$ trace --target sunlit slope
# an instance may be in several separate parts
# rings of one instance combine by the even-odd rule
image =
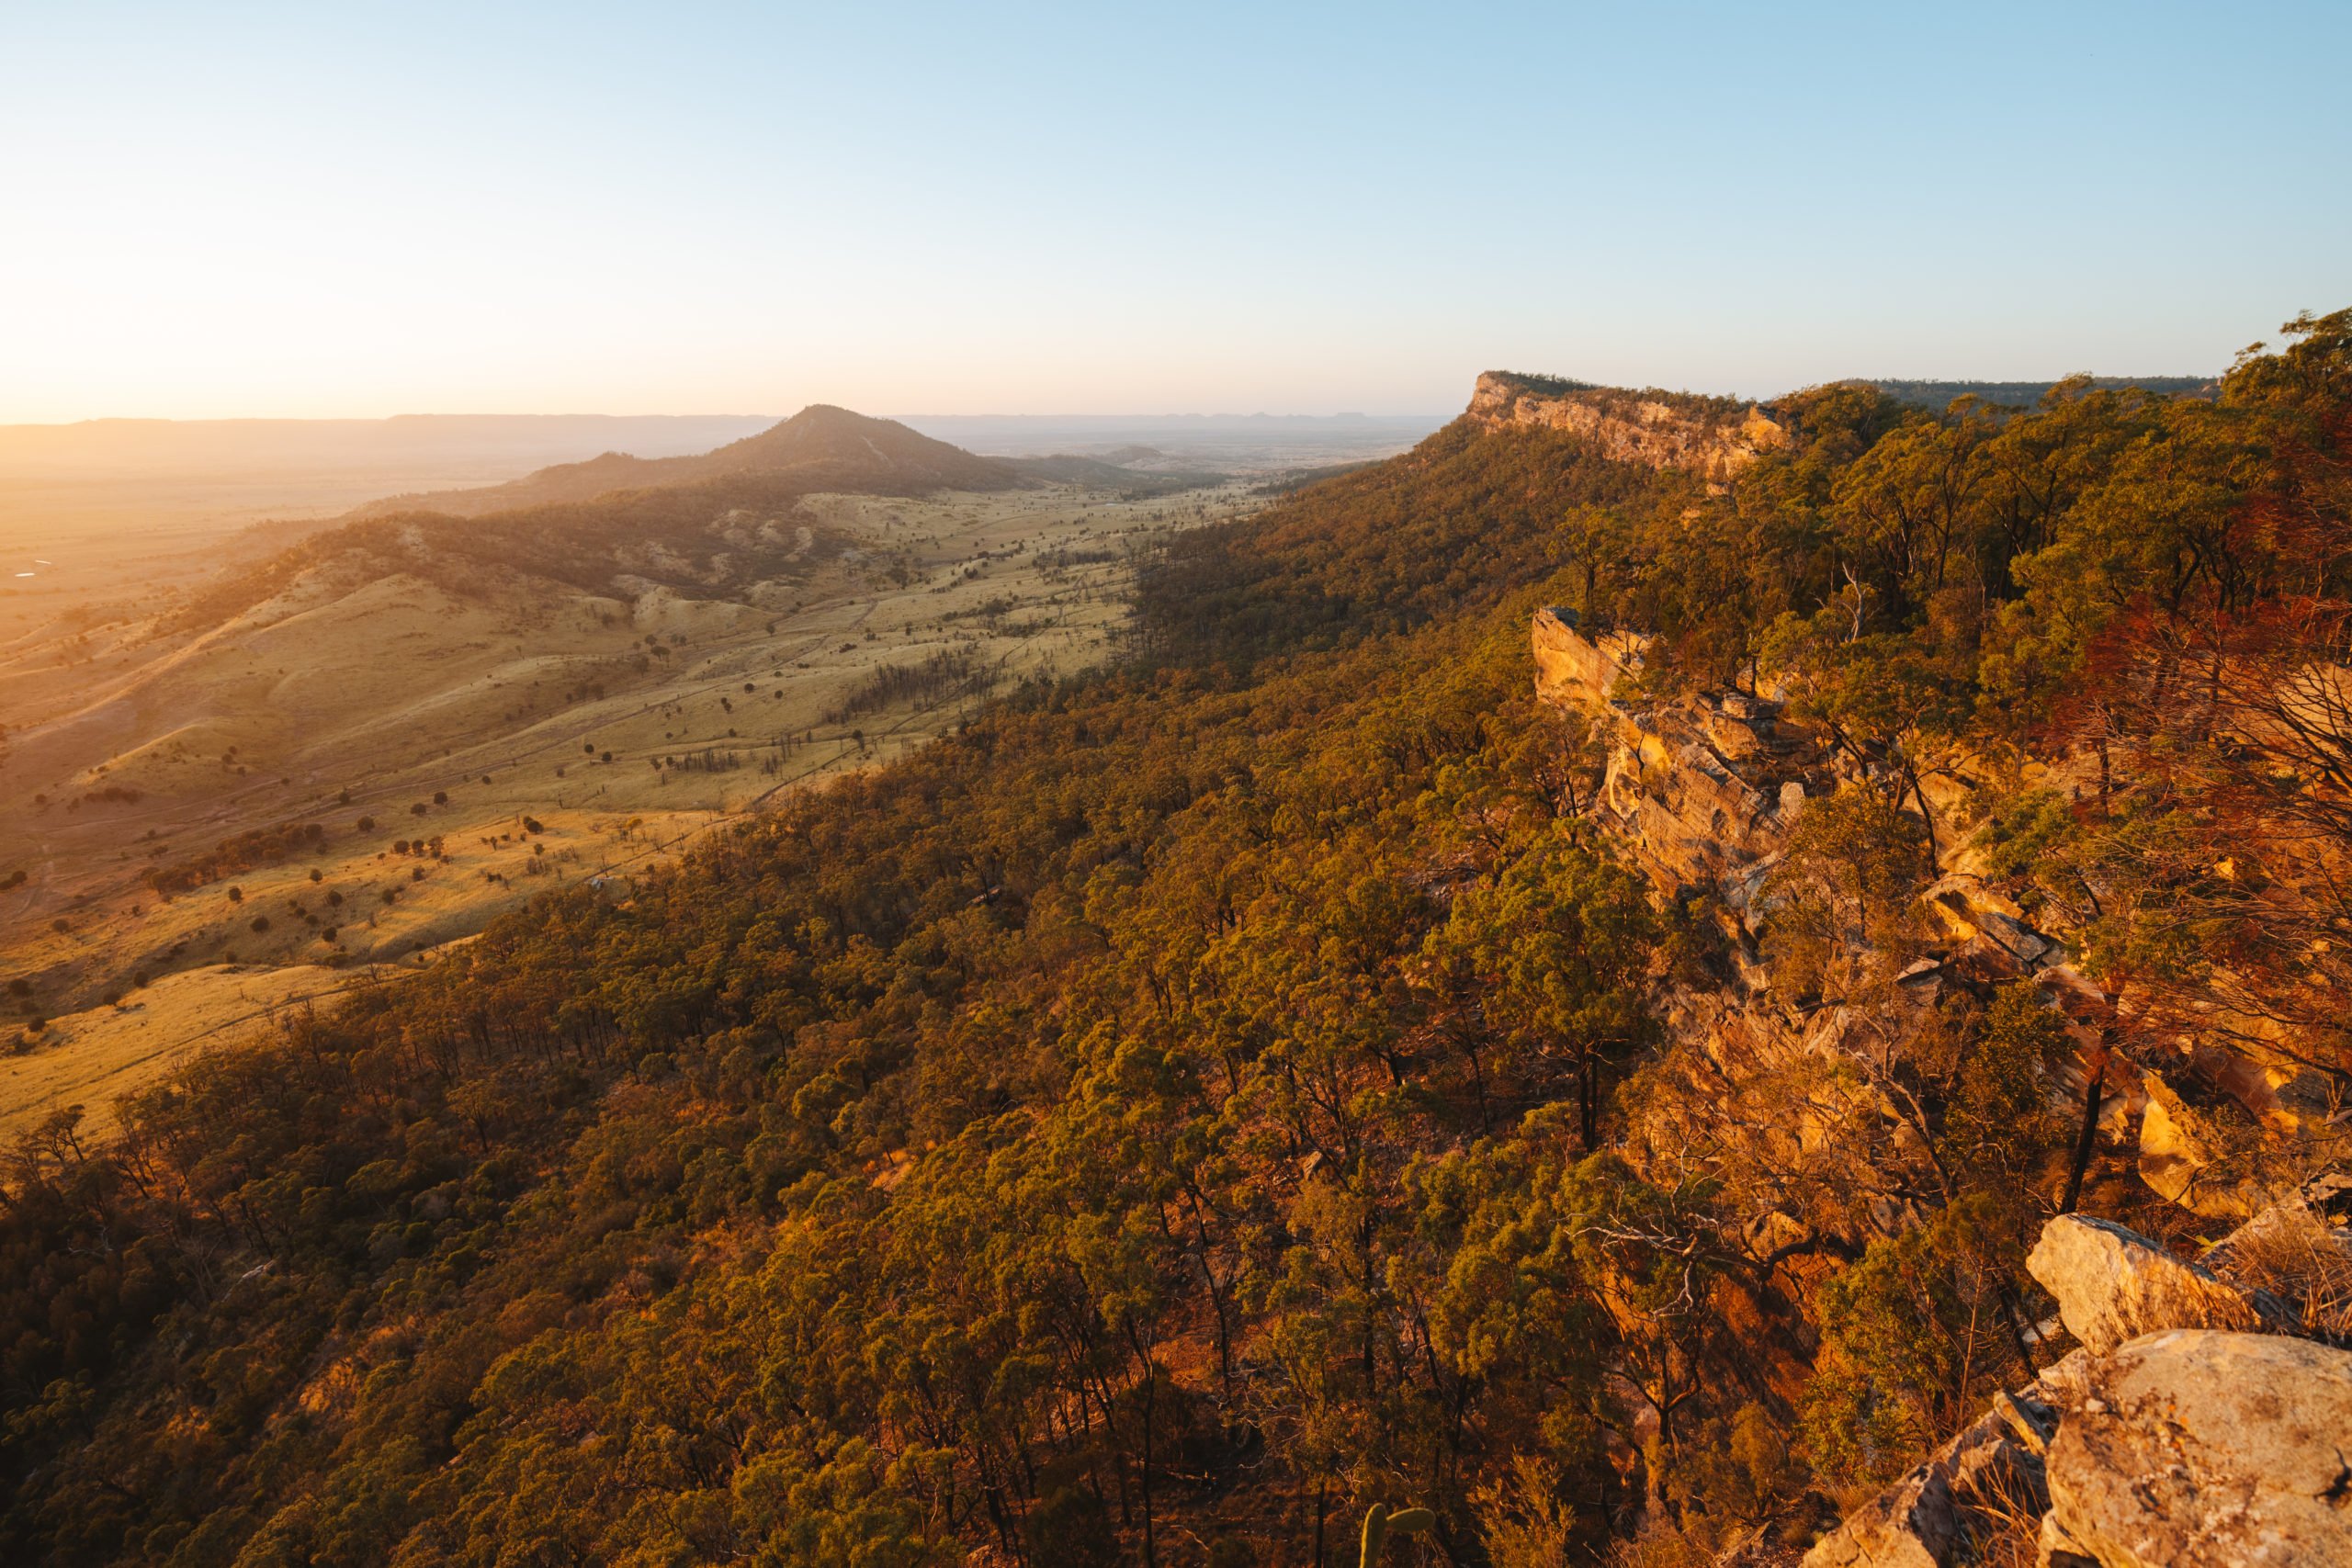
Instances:
[[[802,494],[772,481],[739,478],[462,520],[419,513],[358,523],[314,538],[161,615],[0,651],[0,721],[10,728],[0,798],[0,973],[29,983],[16,1017],[59,1016],[194,964],[413,962],[542,886],[495,857],[474,866],[470,848],[540,821],[557,880],[661,859],[706,827],[809,782],[899,754],[951,726],[987,693],[1101,659],[1120,626],[1134,552],[1159,531],[1255,503],[1238,488],[1150,499],[1048,486],[918,496]],[[432,846],[423,884],[363,922],[332,918],[314,901],[409,842]],[[314,828],[299,855],[221,851],[253,836]],[[307,924],[277,909],[265,931],[230,888],[252,898],[310,897]]]
[[[103,1005],[56,1020],[48,1027],[51,1043],[43,1050],[0,1056],[0,1137],[14,1137],[65,1106],[85,1107],[91,1130],[101,1134],[112,1129],[112,1101],[170,1071],[192,1052],[237,1043],[266,1034],[288,1010],[330,999],[368,981],[361,976],[308,965],[256,966],[214,965],[168,976],[123,1005]]]
[[[910,494],[946,489],[978,491],[1017,487],[1023,478],[1008,466],[921,434],[893,421],[868,418],[829,405],[814,405],[769,429],[698,456],[647,459],[611,451],[588,461],[553,466],[508,483],[477,489],[395,497],[361,508],[356,515],[382,516],[423,506],[446,514],[470,516],[558,502],[588,500],[623,491],[753,478],[785,481],[800,490]]]

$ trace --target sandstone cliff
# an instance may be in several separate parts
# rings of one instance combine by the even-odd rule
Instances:
[[[2202,1158],[2165,1075],[2113,1051],[2110,1002],[2075,966],[2063,933],[2037,930],[1974,869],[1957,819],[1943,824],[1944,862],[1918,902],[1931,924],[1836,1004],[1790,994],[1764,948],[1775,878],[1807,806],[1859,781],[1862,764],[1834,750],[1771,698],[1732,691],[1661,695],[1642,681],[1647,639],[1623,631],[1588,631],[1569,608],[1535,615],[1530,643],[1538,699],[1581,716],[1607,760],[1590,818],[1668,901],[1705,914],[1723,941],[1715,984],[1686,978],[1671,989],[1665,1023],[1680,1055],[1701,1061],[1693,1093],[1734,1112],[1702,1116],[1682,1130],[1644,1107],[1652,1147],[1702,1130],[1755,1256],[1793,1261],[1819,1247],[1849,1253],[1928,1217],[1902,1197],[1854,1188],[1853,1171],[1910,1172],[1929,1186],[1927,1127],[1895,1063],[1946,988],[2030,982],[2064,1021],[2075,1049],[2047,1065],[2043,1084],[2053,1111],[2078,1118],[2094,1061],[2107,1062],[2098,1139],[2135,1166],[2151,1192],[2189,1213],[2256,1215],[2196,1265],[2119,1224],[2066,1214],[2048,1224],[2027,1266],[2058,1307],[2050,1321],[2016,1327],[2030,1366],[2069,1337],[2081,1348],[2010,1393],[1880,1495],[1855,1508],[1804,1557],[1808,1568],[1986,1562],[1996,1541],[2059,1567],[2352,1561],[2351,1462],[2352,1356],[2336,1348],[2352,1337],[2352,1235],[2340,1227],[2352,1183],[2331,1177],[2288,1194],[2200,1186]],[[2276,1086],[2255,1063],[2215,1077],[2257,1115],[2278,1121]],[[1792,1548],[1759,1541],[1738,1562],[1786,1562]]]
[[[1730,480],[1762,454],[1789,445],[1790,431],[1754,406],[1733,400],[1657,392],[1634,392],[1506,372],[1486,372],[1478,378],[1465,417],[1488,430],[1528,427],[1566,430],[1596,442],[1609,457],[1655,468],[1674,468],[1696,472],[1718,486]]]
[[[1538,699],[1584,716],[1608,757],[1595,816],[1620,850],[1648,874],[1661,899],[1713,908],[1734,977],[1720,992],[1694,991],[1679,999],[1681,1022],[1718,1060],[1736,1040],[1768,1060],[1807,1050],[1833,1062],[1884,1029],[1841,1006],[1812,1010],[1801,998],[1776,994],[1760,946],[1770,877],[1806,801],[1833,792],[1857,776],[1852,760],[1834,753],[1770,697],[1724,690],[1659,699],[1638,690],[1646,638],[1623,630],[1587,633],[1574,610],[1553,606],[1534,615],[1530,646]],[[2034,929],[2002,891],[1979,874],[1955,800],[1936,802],[1943,860],[1919,904],[1937,927],[1927,951],[1898,964],[1895,989],[1924,1009],[1951,982],[1987,985],[2030,976],[2066,1021],[2077,1052],[2053,1066],[2047,1085],[2053,1109],[2079,1109],[2095,1056],[2106,1056],[2099,1138],[2134,1156],[2141,1179],[2160,1197],[2197,1214],[2243,1220],[2278,1194],[2222,1177],[2177,1084],[2194,1078],[2227,1095],[2269,1129],[2290,1133],[2313,1115],[2312,1073],[2297,1063],[2248,1053],[2250,1036],[2143,1041],[2139,1060],[2105,1049],[2111,1011],[2098,986],[2075,969],[2063,934]]]

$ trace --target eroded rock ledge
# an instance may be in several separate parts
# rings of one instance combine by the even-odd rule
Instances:
[[[2032,1337],[2046,1348],[2062,1325],[2079,1347],[2017,1388],[1811,1548],[1806,1568],[1950,1568],[2030,1552],[2044,1568],[2132,1568],[2352,1563],[2352,1181],[2329,1174],[2263,1208],[2264,1195],[2233,1212],[2255,1216],[2195,1263],[2112,1222],[2065,1214],[2047,1224],[2027,1265],[2059,1309]],[[1757,1063],[1805,1055],[1861,1063],[1860,1025],[1844,1007],[1804,1008],[1778,994],[1758,940],[1791,830],[1812,801],[1850,782],[1850,769],[1769,698],[1731,692],[1659,696],[1640,681],[1646,639],[1621,632],[1587,633],[1570,610],[1538,613],[1531,634],[1538,698],[1583,716],[1608,759],[1591,818],[1667,898],[1714,909],[1736,974],[1674,995],[1667,1023],[1734,1082]],[[1951,871],[1923,896],[1944,930],[1929,956],[1900,971],[1879,1030],[1902,1029],[1902,998],[1923,1008],[1946,983],[2033,982],[2065,1019],[2079,1053],[2098,1043],[2102,1002],[2055,935],[2033,930],[2008,900],[1976,877]],[[2161,1075],[2114,1061],[2101,1132],[2137,1151],[2151,1190],[2199,1213],[2211,1211],[2173,1176],[2184,1155],[2154,1143]],[[1856,1074],[1850,1108],[1817,1098],[1789,1128],[1759,1130],[1747,1151],[1803,1171],[1805,1147],[1871,1124],[1871,1080]],[[1788,1253],[1808,1242],[1805,1212],[1775,1208],[1756,1217],[1757,1243]],[[2079,1054],[2053,1066],[2046,1089],[2060,1110],[2079,1105],[2086,1075]],[[1866,1217],[1883,1235],[1920,1217],[1883,1204]]]
[[[1759,941],[1771,896],[1770,879],[1806,805],[1852,782],[1854,768],[1766,694],[1715,690],[1661,697],[1640,681],[1649,639],[1634,632],[1583,627],[1575,609],[1552,606],[1535,613],[1530,636],[1538,700],[1581,716],[1608,757],[1594,818],[1625,857],[1648,875],[1662,901],[1699,901],[1714,910],[1733,971],[1723,988],[1679,998],[1679,1021],[1721,1066],[1735,1040],[1768,1059],[1801,1050],[1835,1058],[1856,1021],[1843,1007],[1807,1011],[1774,992]],[[2162,1197],[2199,1214],[2241,1221],[2280,1194],[2256,1185],[2214,1180],[2211,1152],[2196,1142],[2175,1086],[2186,1077],[2211,1084],[2267,1125],[2290,1131],[2306,1110],[2290,1111],[2282,1097],[2317,1076],[2296,1065],[2250,1059],[2214,1041],[2185,1039],[2153,1061],[2102,1048],[2110,1003],[2075,965],[2061,934],[2033,928],[2017,904],[1972,868],[1960,822],[1941,822],[1946,859],[1922,904],[1940,927],[1928,957],[1903,974],[1899,987],[1924,1008],[1955,979],[1980,987],[2029,977],[2064,1018],[2076,1048],[2046,1081],[2053,1110],[2067,1113],[2080,1104],[2095,1055],[2106,1062],[2098,1134],[2107,1148],[2136,1154],[2142,1181]]]
[[[1792,433],[1756,406],[1733,400],[1654,392],[1635,392],[1492,370],[1479,376],[1465,417],[1489,429],[1545,428],[1567,431],[1594,441],[1611,459],[1692,471],[1717,484],[1726,483],[1765,453],[1789,446]]]

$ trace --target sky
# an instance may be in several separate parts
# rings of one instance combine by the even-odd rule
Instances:
[[[0,422],[452,412],[785,412],[820,400],[880,413],[1450,412],[1486,367],[1759,397],[1841,376],[2005,378],[2213,372],[2296,311],[2352,306],[2352,4],[1590,5],[992,5],[169,4],[0,0]]]

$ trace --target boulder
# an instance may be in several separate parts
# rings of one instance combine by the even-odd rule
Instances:
[[[2352,1562],[2352,1355],[2306,1340],[2215,1330],[2180,1329],[2138,1338],[2090,1367],[2081,1399],[2065,1412],[2045,1461],[2051,1508],[2042,1540],[2053,1557],[2068,1551],[2109,1568],[2186,1568]]]
[[[2040,1440],[2052,1413],[2030,1397],[1986,1414],[1875,1497],[1854,1511],[1804,1555],[1802,1568],[1944,1568],[1968,1555],[1991,1510],[2043,1506],[2042,1463],[2030,1445]]]
[[[1576,609],[1552,605],[1538,611],[1533,618],[1532,640],[1537,694],[1543,700],[1595,713],[1606,707],[1617,682],[1641,667],[1646,639],[1626,634],[1594,631],[1588,637]]]
[[[1943,1568],[1959,1531],[1958,1514],[1945,1479],[1923,1464],[1857,1509],[1805,1553],[1801,1568]]]
[[[2093,1356],[2103,1355],[2138,1336],[2166,1329],[2193,1327],[2252,1331],[2262,1324],[2248,1298],[2202,1268],[2175,1258],[2156,1242],[2111,1222],[2077,1215],[2061,1215],[2048,1223],[2026,1261],[2028,1269],[2056,1299],[2063,1324]]]

